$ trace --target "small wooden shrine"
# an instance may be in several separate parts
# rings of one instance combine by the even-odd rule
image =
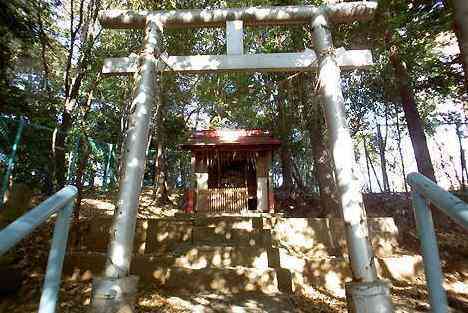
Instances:
[[[219,129],[198,131],[194,133],[186,144],[182,145],[184,149],[192,151],[192,167],[193,173],[192,188],[188,193],[186,211],[191,212],[214,214],[233,213],[241,214],[247,212],[272,212],[274,208],[273,186],[271,168],[273,151],[280,145],[280,141],[272,137],[269,132],[258,129]]]

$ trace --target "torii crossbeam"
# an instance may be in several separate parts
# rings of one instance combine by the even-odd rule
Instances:
[[[290,72],[317,71],[318,67],[318,59],[314,51],[310,50],[297,53],[244,54],[210,55],[176,56],[160,56],[161,61],[158,65],[159,71],[190,73],[217,72]],[[336,60],[339,66],[342,70],[363,69],[368,68],[372,64],[372,56],[370,50],[353,50],[347,51],[342,48],[336,50]],[[129,57],[115,58],[105,58],[102,73],[109,75],[115,75],[132,74],[137,71],[139,59],[137,54]],[[228,37],[227,43],[234,44],[231,39]]]
[[[111,75],[136,74],[136,88],[125,143],[125,153],[118,200],[112,228],[104,277],[96,280],[93,293],[92,312],[118,312],[122,307],[132,308],[132,294],[136,289],[136,279],[129,275],[137,211],[144,171],[146,151],[152,108],[159,94],[158,77],[162,71],[188,72],[192,73],[236,71],[256,72],[269,71],[317,71],[328,129],[329,140],[335,167],[335,172],[345,225],[345,230],[353,279],[346,287],[349,312],[363,312],[386,313],[393,312],[388,283],[377,278],[373,252],[370,245],[367,223],[360,186],[356,173],[355,158],[351,137],[346,121],[343,97],[340,84],[340,69],[366,68],[372,64],[371,52],[367,50],[347,51],[343,49],[334,49],[329,23],[346,23],[371,19],[377,7],[376,2],[349,2],[318,7],[309,6],[255,7],[249,8],[163,11],[132,11],[110,10],[101,12],[99,19],[104,28],[134,29],[139,28],[145,30],[144,50],[139,56],[105,59],[103,73]],[[312,26],[313,49],[295,53],[257,54],[244,54],[243,41],[243,26],[304,24]],[[161,50],[162,31],[166,28],[186,28],[190,27],[226,27],[226,42],[227,50],[225,55],[167,56]]]

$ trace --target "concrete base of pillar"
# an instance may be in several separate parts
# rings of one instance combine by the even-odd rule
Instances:
[[[390,294],[390,286],[389,282],[381,280],[377,280],[373,282],[351,282],[346,284],[346,294],[348,310],[349,313],[366,313],[370,312],[377,313],[393,313],[394,310]]]
[[[139,278],[136,276],[128,276],[119,279],[115,279],[104,277],[98,277],[94,278],[93,283],[92,301],[91,302],[89,313],[132,313],[136,312],[135,307],[137,288]]]

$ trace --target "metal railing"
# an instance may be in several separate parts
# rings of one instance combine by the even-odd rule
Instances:
[[[443,287],[443,277],[437,243],[431,211],[428,206],[428,201],[457,223],[468,230],[468,205],[463,201],[446,191],[424,176],[418,173],[412,173],[408,175],[408,182],[412,189],[412,201],[419,238],[421,243],[421,247],[427,284],[432,312],[437,313],[443,313],[448,312],[448,307],[446,291]]]
[[[46,200],[10,224],[0,231],[0,256],[16,245],[21,240],[30,234],[53,214],[58,213],[54,229],[52,242],[48,258],[47,268],[42,291],[38,313],[54,313],[56,309],[58,298],[58,293],[61,279],[64,256],[65,256],[71,217],[77,193],[77,188],[73,186],[67,186],[62,189]]]

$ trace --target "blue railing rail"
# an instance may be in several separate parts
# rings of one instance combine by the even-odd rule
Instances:
[[[448,312],[448,308],[446,291],[443,287],[443,277],[437,243],[431,211],[428,206],[428,202],[447,215],[454,221],[466,229],[468,229],[468,204],[442,188],[424,176],[418,173],[411,173],[407,176],[408,182],[412,189],[412,200],[417,228],[420,240],[426,278],[432,312],[437,313],[443,313]]]
[[[10,224],[0,231],[0,256],[16,245],[21,240],[30,234],[39,226],[48,220],[53,214],[58,213],[54,229],[51,247],[49,253],[47,267],[39,307],[39,313],[54,313],[58,302],[58,294],[62,272],[63,262],[66,250],[71,217],[73,212],[74,204],[77,194],[77,188],[73,186],[66,186],[49,198]]]

